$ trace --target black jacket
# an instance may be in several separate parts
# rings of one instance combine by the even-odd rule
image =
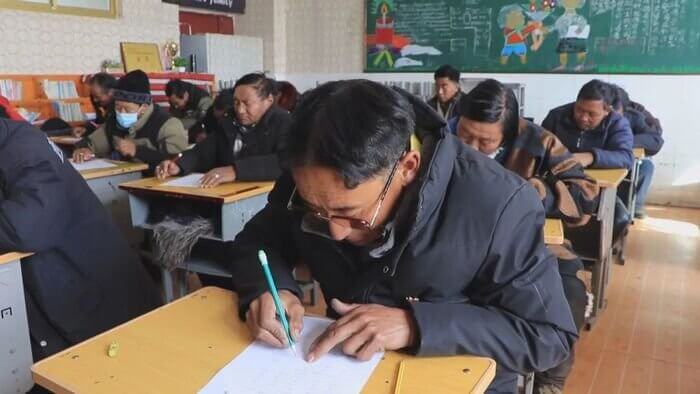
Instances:
[[[640,104],[631,102],[629,107],[625,108],[624,115],[630,123],[634,138],[634,148],[644,148],[646,156],[652,156],[658,153],[661,149],[664,143],[662,136],[662,128],[659,120],[655,117]]]
[[[251,301],[268,290],[256,256],[258,249],[265,249],[278,287],[300,293],[292,276],[292,264],[301,261],[310,266],[313,276],[320,284],[327,302],[334,298],[353,303],[374,303],[411,309],[419,330],[419,342],[413,352],[421,356],[446,356],[458,354],[470,354],[493,357],[499,366],[491,391],[515,392],[517,371],[547,370],[567,358],[577,334],[563,291],[556,260],[544,246],[542,229],[545,218],[541,202],[533,187],[495,161],[477,152],[443,130],[438,137],[433,134],[423,138],[423,160],[419,176],[403,193],[393,221],[394,246],[380,255],[301,230],[302,217],[287,210],[286,205],[294,187],[291,175],[285,174],[279,179],[269,197],[269,204],[251,220],[230,246],[233,280],[239,295],[241,318]],[[407,302],[408,297],[419,298],[417,302]]]
[[[36,343],[44,339],[60,337],[67,344],[75,344],[140,315],[159,305],[160,299],[158,291],[137,257],[104,208],[83,179],[56,147],[49,143],[46,136],[26,123],[0,120],[0,250],[36,253],[22,260],[23,281],[28,302],[28,314],[32,341]],[[61,350],[50,340],[41,357]]]
[[[632,168],[634,161],[633,150],[633,137],[631,128],[628,121],[621,115],[613,111],[603,120],[597,128],[587,131],[581,130],[577,125],[573,116],[575,102],[550,110],[542,125],[545,129],[552,132],[572,153],[583,152],[591,152],[594,157],[593,168]]]
[[[447,111],[444,115],[444,120],[448,121],[455,118],[459,118],[461,114],[461,106],[460,102],[465,95],[460,89],[453,98],[448,105]],[[430,107],[435,110],[438,114],[442,113],[438,99],[437,94],[427,102]]]
[[[289,113],[280,107],[272,106],[254,127],[246,129],[228,117],[220,124],[220,128],[192,149],[183,153],[182,157],[178,162],[183,175],[193,172],[205,172],[218,167],[233,165],[236,171],[238,181],[252,181],[275,180],[281,173],[281,157],[286,145],[286,137],[291,121]],[[242,139],[242,149],[234,155],[234,146],[237,135]]]

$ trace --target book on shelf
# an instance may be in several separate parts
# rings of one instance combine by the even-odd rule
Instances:
[[[85,117],[82,111],[79,103],[67,103],[60,101],[54,101],[52,104],[55,114],[60,118],[67,122],[85,121]]]
[[[55,100],[66,99],[79,98],[76,86],[74,81],[58,81],[44,80],[42,84],[45,93],[48,99]]]
[[[23,90],[22,81],[19,81],[7,79],[2,79],[4,80],[0,80],[0,94],[6,98],[11,101],[21,101],[23,96]]]

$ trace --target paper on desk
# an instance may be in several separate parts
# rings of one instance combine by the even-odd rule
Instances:
[[[355,394],[360,392],[384,354],[376,354],[370,361],[361,362],[344,355],[338,348],[313,363],[308,363],[303,359],[312,343],[333,321],[319,318],[305,317],[303,333],[296,346],[297,352],[296,356],[288,349],[272,348],[260,343],[253,343],[215,375],[211,381],[198,394],[230,394],[234,393],[277,394],[308,394],[312,393]]]
[[[579,26],[577,25],[571,25],[573,26],[569,26],[569,28],[565,37],[566,38],[571,38],[588,39],[590,35],[591,26],[587,25],[583,28],[581,32],[579,34]]]
[[[162,186],[183,187],[192,187],[197,188],[201,187],[200,181],[204,175],[200,173],[193,173],[186,176],[176,178],[162,184]]]
[[[108,161],[100,159],[93,159],[95,160],[86,161],[82,163],[76,163],[72,160],[70,161],[73,166],[77,171],[81,171],[98,169],[102,169],[116,167],[117,165]]]

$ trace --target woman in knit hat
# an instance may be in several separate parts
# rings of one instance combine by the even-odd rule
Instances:
[[[135,160],[147,163],[152,171],[161,161],[186,149],[187,145],[187,134],[180,120],[173,117],[164,109],[152,102],[148,77],[142,70],[134,70],[119,79],[113,93],[115,111],[109,114],[104,124],[88,137],[82,140],[73,154],[73,159],[79,163],[97,157],[110,158],[118,160]]]

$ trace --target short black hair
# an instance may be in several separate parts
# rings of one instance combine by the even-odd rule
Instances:
[[[182,99],[185,93],[191,93],[195,87],[193,84],[184,81],[179,79],[172,79],[166,84],[165,91],[166,96],[171,97],[173,94]]]
[[[615,90],[612,85],[597,79],[594,79],[583,85],[578,94],[577,99],[578,100],[603,101],[607,106],[612,107],[615,96],[616,95]]]
[[[107,92],[116,87],[117,83],[117,79],[110,74],[102,72],[95,74],[89,79],[89,85],[94,85],[98,86]]]
[[[519,127],[519,105],[516,97],[513,91],[500,82],[494,79],[487,79],[481,82],[460,100],[460,115],[474,121],[488,123],[496,123],[500,122],[503,126],[503,138],[502,145],[508,145],[515,140]]]
[[[434,74],[434,79],[436,80],[440,78],[447,78],[454,82],[459,83],[460,77],[460,72],[456,69],[450,65],[443,65],[437,69]]]
[[[277,95],[277,84],[275,80],[266,76],[264,73],[249,73],[238,79],[234,85],[233,90],[240,86],[252,85],[257,91],[259,97],[264,99],[272,95]]]
[[[359,79],[329,82],[305,93],[301,98],[293,114],[288,143],[289,164],[293,167],[316,165],[327,167],[338,171],[343,179],[346,187],[350,189],[369,179],[389,171],[407,149],[410,137],[415,127],[415,115],[412,105],[396,90],[368,80]]]
[[[215,98],[213,102],[212,107],[218,110],[224,111],[228,111],[233,108],[234,96],[234,92],[233,88],[228,88],[220,91]]]
[[[625,89],[619,86],[613,84],[614,92],[615,93],[612,106],[616,110],[623,110],[628,107],[629,107],[630,103],[630,99],[628,94]]]

